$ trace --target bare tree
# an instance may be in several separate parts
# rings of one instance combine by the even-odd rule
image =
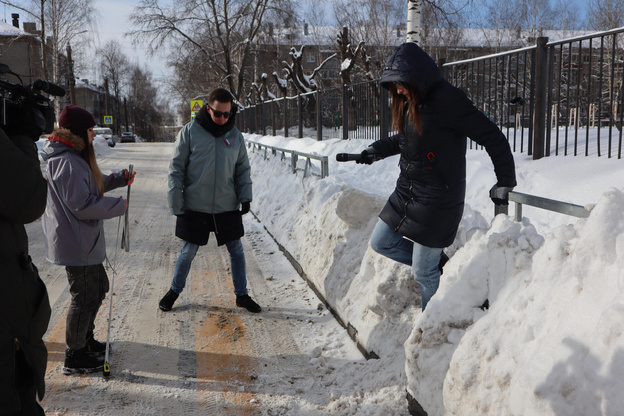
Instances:
[[[515,0],[515,6],[520,15],[520,26],[523,30],[528,32],[528,37],[535,38],[542,36],[544,30],[553,28],[553,22],[555,19],[555,12],[550,4],[550,0]]]
[[[128,81],[128,109],[131,113],[130,115],[135,132],[149,141],[153,141],[163,135],[160,130],[163,119],[163,106],[158,104],[158,91],[153,81],[151,72],[147,69],[136,66],[131,66]]]
[[[157,0],[143,0],[131,16],[138,29],[130,33],[138,41],[145,41],[153,52],[168,43],[176,53],[171,63],[178,68],[176,75],[182,77],[188,74],[189,67],[180,69],[179,64],[188,65],[192,68],[201,68],[202,76],[211,83],[211,87],[226,86],[238,98],[245,87],[253,82],[253,67],[252,50],[267,16],[271,11],[280,12],[279,8],[289,13],[284,4],[288,4],[288,0],[242,0],[233,2],[226,0],[185,0],[173,2],[172,7],[162,7]]]
[[[122,48],[118,41],[111,40],[98,50],[97,54],[100,58],[100,66],[103,78],[106,80],[109,87],[112,92],[113,99],[111,100],[113,104],[114,128],[117,134],[120,134],[121,118],[121,100],[123,93],[123,89],[127,82],[126,77],[129,66],[128,57],[122,52]],[[108,107],[106,110],[111,111]]]
[[[61,59],[71,41],[81,34],[91,32],[94,27],[94,19],[95,11],[92,0],[28,0],[24,1],[14,0],[0,0],[0,3],[16,8],[26,13],[38,21],[42,32],[42,64],[45,79],[51,79],[53,83],[66,84],[62,80],[68,73],[67,61]],[[51,58],[52,66],[51,74],[48,67],[48,61]],[[51,44],[47,44],[48,36],[51,40]],[[51,57],[47,57],[48,49],[51,53]],[[84,40],[89,38],[85,35]]]
[[[340,50],[341,66],[340,72],[343,84],[347,85],[351,84],[351,72],[355,66],[357,57],[364,45],[364,41],[360,41],[354,49],[349,40],[349,33],[347,27],[343,27],[343,29],[337,37],[337,42]]]
[[[405,0],[367,0],[358,4],[356,8],[350,0],[335,0],[333,7],[335,17],[339,27],[348,27],[352,45],[357,45],[363,42],[368,45],[369,71],[376,79],[381,75],[385,61],[390,51],[395,48],[397,44],[405,41],[405,32],[398,34],[396,28],[405,23],[405,17],[406,5]],[[366,70],[357,65],[354,69],[354,73],[359,71],[365,79]]]
[[[624,0],[594,0],[588,3],[587,14],[587,24],[590,29],[601,31],[612,29],[624,26]]]

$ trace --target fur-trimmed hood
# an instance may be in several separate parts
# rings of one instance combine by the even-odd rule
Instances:
[[[53,131],[48,138],[48,141],[44,142],[42,157],[45,161],[46,160],[53,156],[57,155],[64,152],[73,150],[79,153],[83,151],[86,147],[85,141],[79,136],[73,133],[68,129],[58,128]]]

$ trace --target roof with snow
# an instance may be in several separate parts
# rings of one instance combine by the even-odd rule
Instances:
[[[28,33],[23,30],[3,21],[0,21],[0,36],[13,36],[28,35]]]

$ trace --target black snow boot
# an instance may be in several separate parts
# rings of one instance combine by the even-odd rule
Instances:
[[[261,307],[248,295],[237,295],[236,298],[236,305],[239,307],[245,308],[249,311],[254,313],[258,313],[261,312]]]
[[[63,374],[67,375],[92,373],[97,371],[102,370],[104,362],[103,358],[87,351],[87,347],[79,349],[66,349],[64,365],[62,369]]]
[[[406,391],[406,397],[408,404],[408,410],[410,415],[413,416],[428,416],[427,413],[418,402],[409,392],[410,391]]]
[[[171,310],[173,305],[179,296],[179,294],[170,289],[161,300],[159,303],[159,308],[163,311],[169,311]]]
[[[87,342],[86,347],[87,351],[94,355],[99,356],[104,356],[106,351],[106,344],[102,342],[98,341],[93,338],[90,338]],[[111,351],[110,345],[109,344],[109,354]]]
[[[448,255],[447,255],[442,251],[440,256],[439,265],[438,267],[441,274],[443,273],[443,269],[444,265],[448,262],[449,258]]]

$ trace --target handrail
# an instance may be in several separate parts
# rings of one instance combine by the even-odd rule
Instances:
[[[291,168],[293,173],[296,173],[298,158],[301,157],[306,158],[306,161],[304,169],[304,179],[308,174],[314,174],[311,170],[312,163],[310,159],[319,160],[321,164],[321,172],[320,177],[323,178],[329,176],[329,167],[328,156],[317,155],[301,152],[295,150],[282,148],[268,145],[248,139],[245,140],[249,147],[253,145],[252,150],[265,148],[264,158],[266,159],[267,149],[271,149],[273,155],[276,155],[277,152],[281,152],[282,156],[282,161],[285,157],[286,152],[291,155]]]
[[[516,202],[515,217],[515,221],[521,221],[522,217],[522,205],[524,204],[547,210],[564,214],[580,218],[586,218],[590,215],[591,209],[578,205],[527,194],[526,194],[513,191],[509,193],[509,201]],[[495,215],[502,213],[507,214],[508,212],[508,205],[495,205]]]

